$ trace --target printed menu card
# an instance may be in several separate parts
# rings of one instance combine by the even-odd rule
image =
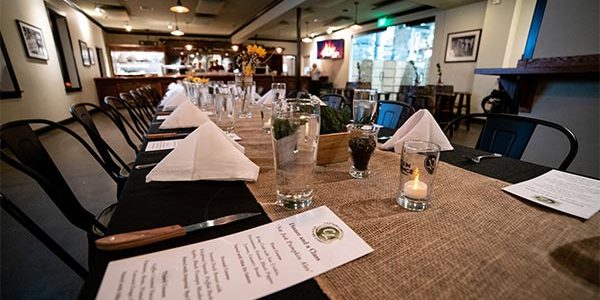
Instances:
[[[248,299],[262,297],[309,279],[336,267],[370,253],[374,250],[327,207],[322,206],[299,214],[252,229],[211,240],[121,260],[113,261],[109,263],[96,299]]]
[[[595,179],[588,178],[556,170],[552,170],[544,174],[535,178],[503,188],[503,190],[510,193],[545,206],[582,218],[588,219],[600,210],[600,181]]]

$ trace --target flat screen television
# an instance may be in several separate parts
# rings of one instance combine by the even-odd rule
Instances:
[[[317,59],[343,59],[344,55],[344,39],[335,39],[333,40],[325,40],[317,42]]]

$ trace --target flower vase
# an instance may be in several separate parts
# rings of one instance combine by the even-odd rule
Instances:
[[[253,80],[253,76],[241,76],[241,91],[239,97],[240,104],[240,108],[238,114],[238,118],[252,118],[252,109],[254,102],[254,96],[256,88],[255,83]]]

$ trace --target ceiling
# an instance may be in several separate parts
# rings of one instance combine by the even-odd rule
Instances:
[[[295,2],[288,0],[182,0],[183,5],[191,9],[187,14],[177,14],[177,25],[188,35],[230,38],[234,34],[257,20],[257,17],[283,2]],[[172,29],[167,26],[175,26],[175,14],[168,9],[175,4],[176,0],[71,0],[89,16],[94,19],[110,32],[124,32],[127,24],[131,25],[134,33],[161,33],[168,34]],[[354,23],[355,7],[354,0],[296,0],[302,9],[301,25],[301,35],[305,37],[308,33],[323,34],[330,27],[335,30],[344,28]],[[446,9],[480,1],[476,0],[363,0],[358,3],[357,17],[358,23],[375,20],[380,17],[411,12],[417,10],[427,9],[432,7]],[[251,38],[286,40],[296,40],[296,10],[292,8],[281,14],[272,17],[261,26],[255,26],[252,30]],[[102,14],[97,13],[96,7],[102,8]]]

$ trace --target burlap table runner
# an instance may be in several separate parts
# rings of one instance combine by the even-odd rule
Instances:
[[[362,180],[352,179],[348,174],[349,162],[317,167],[315,177],[315,198],[312,207],[326,205],[346,223],[375,250],[371,254],[336,268],[315,278],[326,295],[333,299],[374,299],[507,298],[598,299],[600,291],[597,286],[579,277],[557,264],[550,255],[552,250],[571,242],[600,235],[600,215],[586,221],[510,196],[501,190],[507,183],[474,173],[440,162],[435,180],[431,208],[419,213],[410,212],[399,207],[395,201],[398,190],[400,156],[396,153],[377,150],[370,161],[371,177]],[[236,131],[243,139],[241,143],[246,147],[246,155],[261,167],[258,181],[247,185],[273,221],[298,213],[275,206],[275,182],[270,135],[261,133],[260,121],[256,118],[239,122]]]

